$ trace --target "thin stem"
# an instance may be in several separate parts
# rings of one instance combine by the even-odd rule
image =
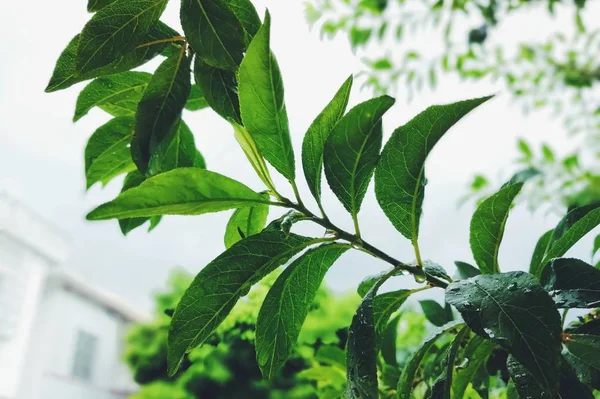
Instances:
[[[357,215],[353,215],[352,217],[354,225],[355,233],[356,235],[360,240],[361,236],[360,229]]]
[[[297,185],[295,181],[296,180],[289,180],[290,183],[293,189],[293,190],[296,200],[300,207],[306,209],[301,199]]]
[[[175,37],[164,39],[156,40],[154,41],[141,44],[136,47],[137,48],[147,47],[152,45],[164,43],[185,42],[188,40],[185,37],[181,36],[175,36]]]
[[[356,235],[348,232],[335,225],[328,219],[318,217],[301,204],[295,204],[284,198],[284,204],[278,204],[276,205],[289,207],[303,213],[316,223],[328,230],[335,231],[338,238],[347,241],[358,249],[386,262],[394,266],[395,270],[406,271],[414,275],[423,275],[423,271],[421,267],[407,264],[396,259],[376,247],[365,241]],[[447,287],[448,283],[433,276],[426,275],[426,281],[432,286],[443,288]]]
[[[420,250],[417,237],[413,237],[413,239],[411,240],[414,250],[417,264],[422,268],[423,266]]]

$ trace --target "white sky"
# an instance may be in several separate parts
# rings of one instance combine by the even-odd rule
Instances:
[[[93,283],[117,293],[133,305],[143,308],[151,307],[150,292],[161,287],[171,267],[180,265],[195,273],[223,250],[222,236],[229,212],[195,217],[166,217],[157,229],[148,235],[142,228],[123,238],[116,222],[85,222],[85,214],[95,206],[113,198],[120,191],[121,178],[103,188],[96,186],[85,193],[83,157],[85,143],[94,130],[110,118],[96,109],[75,125],[71,121],[77,95],[83,84],[52,94],[43,93],[59,53],[89,19],[84,0],[63,0],[59,2],[3,2],[0,6],[0,35],[4,54],[0,62],[0,189],[5,188],[70,235],[72,253],[67,266],[79,271]],[[468,229],[472,208],[468,205],[457,211],[457,203],[473,173],[482,172],[496,176],[512,166],[511,162],[516,156],[516,137],[525,136],[533,142],[547,141],[565,152],[570,145],[563,137],[560,122],[540,113],[525,118],[502,92],[502,86],[487,83],[465,84],[446,76],[441,78],[437,92],[422,92],[409,106],[401,97],[383,120],[385,136],[429,105],[495,93],[500,96],[480,107],[456,126],[438,145],[428,160],[427,171],[429,181],[421,227],[421,253],[451,269],[453,260],[472,261],[468,244]],[[299,150],[304,131],[349,74],[359,72],[362,68],[344,38],[321,42],[317,32],[309,32],[304,20],[302,0],[263,0],[255,2],[261,13],[267,5],[273,17],[272,44],[283,73],[292,138],[296,149],[299,183],[308,203],[315,208],[302,177]],[[202,151],[210,169],[237,179],[258,190],[263,189],[234,140],[231,128],[215,114],[207,110],[183,115],[195,134],[197,147]],[[537,238],[556,223],[557,218],[531,214],[520,205],[509,219],[500,257],[502,270],[526,269]],[[397,233],[379,209],[371,190],[366,199],[360,215],[363,237],[401,260],[411,261],[414,256],[407,240]],[[382,269],[383,264],[363,254],[345,254],[327,275],[328,284],[338,290],[349,289],[366,276]],[[500,37],[508,43],[546,34],[552,27],[570,21],[571,16],[553,21],[534,13],[509,20],[502,28]],[[333,195],[325,195],[325,207],[336,223],[351,230],[351,221]],[[178,28],[178,2],[172,1],[162,20]],[[589,237],[572,251],[588,261]],[[359,92],[357,83],[350,104],[367,99],[369,92]],[[597,14],[600,7],[592,7],[586,15]],[[424,47],[436,43],[425,40],[420,45]]]

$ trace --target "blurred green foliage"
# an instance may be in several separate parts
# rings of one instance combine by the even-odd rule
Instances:
[[[352,47],[363,58],[363,85],[377,93],[390,93],[400,89],[411,100],[415,94],[427,88],[435,89],[441,79],[451,76],[470,81],[487,80],[503,83],[505,89],[526,113],[539,108],[561,119],[573,145],[569,152],[559,157],[548,143],[535,150],[523,139],[518,145],[523,156],[518,161],[518,167],[534,167],[542,171],[526,198],[533,209],[544,205],[560,214],[568,207],[600,200],[600,98],[598,90],[600,79],[600,27],[589,8],[591,3],[584,0],[506,0],[311,0],[305,4],[308,23],[318,25],[323,37],[330,38],[339,34],[346,35]],[[568,16],[569,24],[552,23],[549,31],[537,30],[539,40],[506,38],[501,26],[512,18],[528,21],[541,20],[546,16],[555,19],[559,16]],[[464,200],[480,199],[491,194],[506,177],[491,181],[484,176],[476,175]]]

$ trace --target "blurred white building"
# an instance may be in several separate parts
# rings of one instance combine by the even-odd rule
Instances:
[[[68,249],[66,239],[53,227],[13,198],[0,192],[0,399],[114,399],[127,397],[137,389],[122,359],[127,326],[143,317],[120,301],[117,297],[95,287],[62,268],[67,256]]]

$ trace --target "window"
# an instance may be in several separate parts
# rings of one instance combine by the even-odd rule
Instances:
[[[77,337],[72,372],[72,376],[86,381],[91,381],[93,372],[93,367],[96,355],[98,343],[98,339],[93,335],[80,330]]]

